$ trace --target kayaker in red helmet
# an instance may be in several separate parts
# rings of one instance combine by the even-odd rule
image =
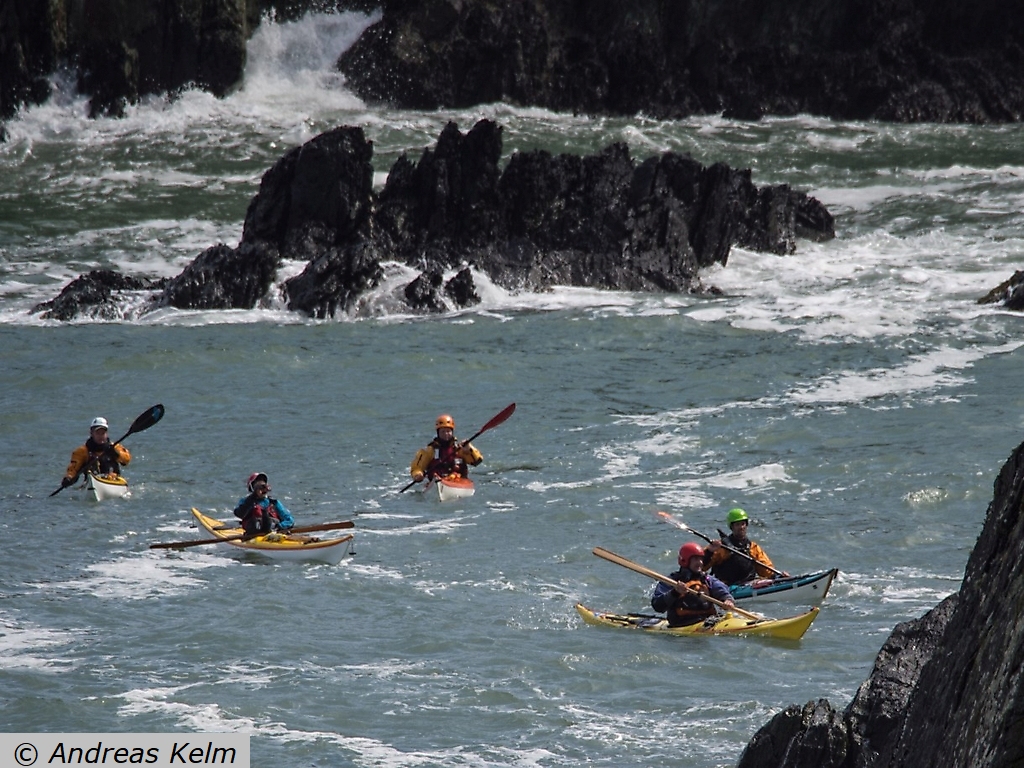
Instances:
[[[241,499],[232,513],[241,520],[243,529],[249,535],[267,534],[274,532],[288,533],[294,524],[291,513],[280,501],[269,496],[271,490],[267,474],[262,472],[254,472],[249,477],[247,483],[249,495]]]
[[[468,476],[468,466],[478,466],[483,460],[482,454],[470,443],[460,443],[454,436],[455,422],[450,414],[441,414],[435,421],[436,436],[428,445],[418,451],[411,465],[410,472],[414,482],[421,482],[424,478],[445,477],[455,473],[464,477]]]
[[[680,586],[675,587],[659,582],[651,598],[651,605],[656,612],[665,612],[670,626],[684,626],[700,622],[716,613],[715,605],[684,589],[682,585],[699,593],[708,595],[730,606],[735,604],[727,586],[714,576],[703,571],[704,548],[699,544],[691,542],[681,546],[677,559],[680,569],[670,575],[673,580],[679,582]]]

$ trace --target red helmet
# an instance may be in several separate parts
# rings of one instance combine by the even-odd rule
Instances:
[[[683,545],[679,550],[678,563],[684,567],[688,567],[689,562],[692,557],[703,557],[704,553],[704,548],[699,544],[694,542],[690,542]]]
[[[249,477],[247,483],[247,487],[250,492],[253,492],[255,483],[261,478],[262,478],[264,482],[268,482],[268,477],[266,473],[260,472],[253,472]]]
[[[438,430],[442,428],[448,428],[455,429],[455,423],[453,417],[448,414],[443,414],[438,416],[435,423],[435,429]]]

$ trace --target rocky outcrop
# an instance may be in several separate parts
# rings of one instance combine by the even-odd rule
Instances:
[[[990,767],[1024,765],[1024,730],[1020,714],[1024,711],[1024,679],[1021,675],[1024,641],[1019,609],[1024,603],[1024,578],[1020,574],[1019,559],[1024,543],[1024,443],[1013,452],[997,478],[984,527],[968,561],[961,589],[920,620],[899,625],[879,653],[870,678],[862,685],[852,703],[840,714],[824,699],[787,708],[758,731],[740,758],[738,768],[920,768],[924,766]]]
[[[377,5],[369,0],[0,0],[0,137],[2,141],[2,121],[10,119],[22,105],[42,103],[51,94],[47,78],[63,61],[77,67],[80,91],[90,94],[90,115],[121,116],[127,106],[146,94],[174,92],[188,86],[201,87],[219,96],[228,93],[241,81],[246,59],[246,42],[264,14],[272,12],[283,18],[293,18],[312,10],[370,10]]]
[[[1024,271],[1017,270],[1012,276],[978,300],[978,304],[1002,303],[1005,308],[1015,311],[1024,311]]]
[[[33,312],[40,313],[44,319],[67,321],[84,317],[107,320],[120,320],[130,314],[133,305],[146,299],[138,294],[155,294],[163,287],[162,281],[153,281],[123,275],[113,270],[93,270],[69,283],[57,297],[34,307]]]
[[[338,62],[351,87],[365,99],[418,109],[457,108],[496,102],[543,106],[557,111],[628,115],[642,113],[668,118],[721,113],[742,119],[808,113],[849,120],[976,122],[1020,121],[1024,115],[1024,4],[1011,0],[799,0],[688,0],[659,0],[560,2],[529,0],[495,3],[484,0],[383,0],[383,15]]]
[[[159,303],[184,309],[251,308],[275,300],[270,294],[282,262],[305,262],[304,272],[283,282],[282,295],[289,308],[321,319],[350,311],[360,298],[383,281],[386,262],[398,262],[420,272],[398,299],[413,311],[440,311],[473,305],[481,300],[469,267],[509,290],[541,290],[557,284],[636,291],[705,292],[698,271],[714,264],[726,264],[732,245],[781,254],[794,253],[798,234],[823,239],[834,237],[833,217],[818,201],[785,185],[756,188],[749,170],[734,170],[721,163],[706,167],[691,157],[668,152],[636,164],[625,144],[614,144],[593,155],[555,155],[542,151],[515,153],[502,169],[501,126],[484,119],[465,134],[449,122],[433,148],[424,149],[417,162],[403,154],[394,164],[382,191],[373,190],[372,146],[359,127],[339,127],[318,136],[283,156],[262,178],[260,188],[247,210],[240,246],[214,245],[164,287]]]
[[[452,122],[443,130],[435,147],[424,150],[417,163],[403,155],[396,161],[379,195],[372,188],[371,146],[359,128],[335,128],[291,152],[266,173],[247,214],[241,243],[280,253],[283,259],[307,261],[305,272],[284,283],[289,308],[323,318],[347,310],[383,277],[382,261],[396,261],[419,269],[422,274],[403,294],[413,309],[438,311],[479,301],[468,265],[509,289],[542,289],[556,284],[634,290],[702,292],[698,271],[715,263],[725,264],[732,244],[784,254],[794,252],[797,228],[822,238],[834,237],[833,218],[820,203],[783,185],[756,189],[748,171],[735,171],[721,164],[706,168],[691,157],[669,153],[635,164],[626,145],[615,144],[592,156],[553,155],[542,151],[516,153],[501,170],[501,127],[484,119],[463,135]],[[450,269],[460,272],[456,280],[442,287],[442,274]]]

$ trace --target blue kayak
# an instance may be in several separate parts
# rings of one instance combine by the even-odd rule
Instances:
[[[763,579],[751,583],[734,585],[729,588],[735,600],[765,602],[772,601],[797,603],[811,605],[819,603],[825,598],[839,570],[834,568],[830,570],[790,577],[782,577],[771,580]]]

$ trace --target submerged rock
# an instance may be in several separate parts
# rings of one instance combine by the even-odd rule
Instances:
[[[1019,569],[1020,552],[1024,550],[1024,443],[1013,452],[997,478],[983,529],[969,559],[961,589],[919,620],[898,625],[878,655],[872,673],[841,716],[825,699],[785,709],[757,732],[742,755],[737,768],[918,768],[922,766],[994,767],[1024,765],[1024,733],[1020,714],[1024,709],[1024,681],[1020,672],[1024,649],[1024,634],[1020,619],[1020,606],[1024,604],[1024,578]]]

